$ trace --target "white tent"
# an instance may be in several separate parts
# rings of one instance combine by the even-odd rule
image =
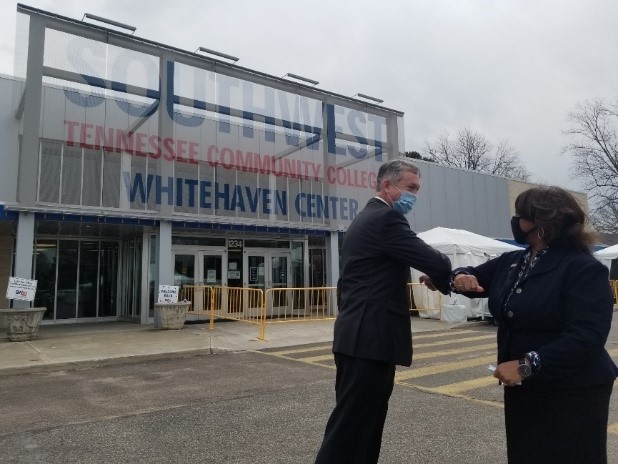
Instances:
[[[449,257],[453,268],[478,265],[506,252],[522,249],[520,247],[464,230],[438,227],[427,231],[419,233],[418,236],[427,243]],[[466,317],[480,317],[489,315],[486,299],[472,299],[456,294],[449,296],[442,295],[442,307],[450,305],[461,305],[465,306]],[[413,286],[415,303],[419,306],[430,307],[435,307],[435,301],[425,301],[432,296],[418,286]],[[412,281],[415,283],[419,282],[420,272],[412,269]],[[431,312],[421,312],[419,314],[432,316]]]
[[[618,244],[613,246],[609,247],[594,253],[594,256],[599,260],[607,267],[611,270],[611,264],[613,260],[618,258]]]

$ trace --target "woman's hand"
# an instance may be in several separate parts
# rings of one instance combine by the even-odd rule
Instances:
[[[493,376],[499,380],[503,384],[507,386],[513,386],[517,385],[521,383],[523,379],[519,373],[518,367],[520,362],[517,360],[512,360],[514,361],[509,361],[499,364],[494,372]]]
[[[464,274],[458,274],[453,280],[455,287],[456,291],[460,293],[469,292],[481,293],[485,291],[479,284],[476,277],[474,275]]]

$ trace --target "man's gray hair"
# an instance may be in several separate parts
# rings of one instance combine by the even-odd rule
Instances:
[[[376,182],[376,190],[380,192],[384,180],[388,179],[393,184],[397,183],[402,177],[402,172],[406,171],[410,171],[416,174],[420,177],[420,170],[418,166],[412,162],[406,159],[395,159],[382,164],[379,169]]]

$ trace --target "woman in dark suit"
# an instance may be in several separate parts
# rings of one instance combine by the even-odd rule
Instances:
[[[509,463],[543,464],[574,463],[591,464],[607,462],[606,444],[609,400],[618,370],[604,347],[610,330],[613,312],[613,301],[606,268],[591,255],[589,248],[595,236],[583,228],[587,217],[572,195],[559,187],[537,187],[525,191],[518,196],[515,203],[516,214],[511,221],[514,238],[519,243],[528,245],[525,250],[507,253],[479,266],[455,269],[450,277],[452,290],[470,297],[487,297],[491,314],[498,323],[498,365],[493,375],[504,385],[505,422]]]

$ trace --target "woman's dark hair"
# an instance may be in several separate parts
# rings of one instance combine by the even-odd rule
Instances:
[[[590,230],[586,229],[587,221],[586,215],[573,195],[560,187],[552,186],[541,186],[529,189],[519,194],[515,202],[515,208],[516,214],[523,218],[531,221],[538,227],[537,232],[542,239],[549,245],[588,251],[597,239],[597,234]]]

